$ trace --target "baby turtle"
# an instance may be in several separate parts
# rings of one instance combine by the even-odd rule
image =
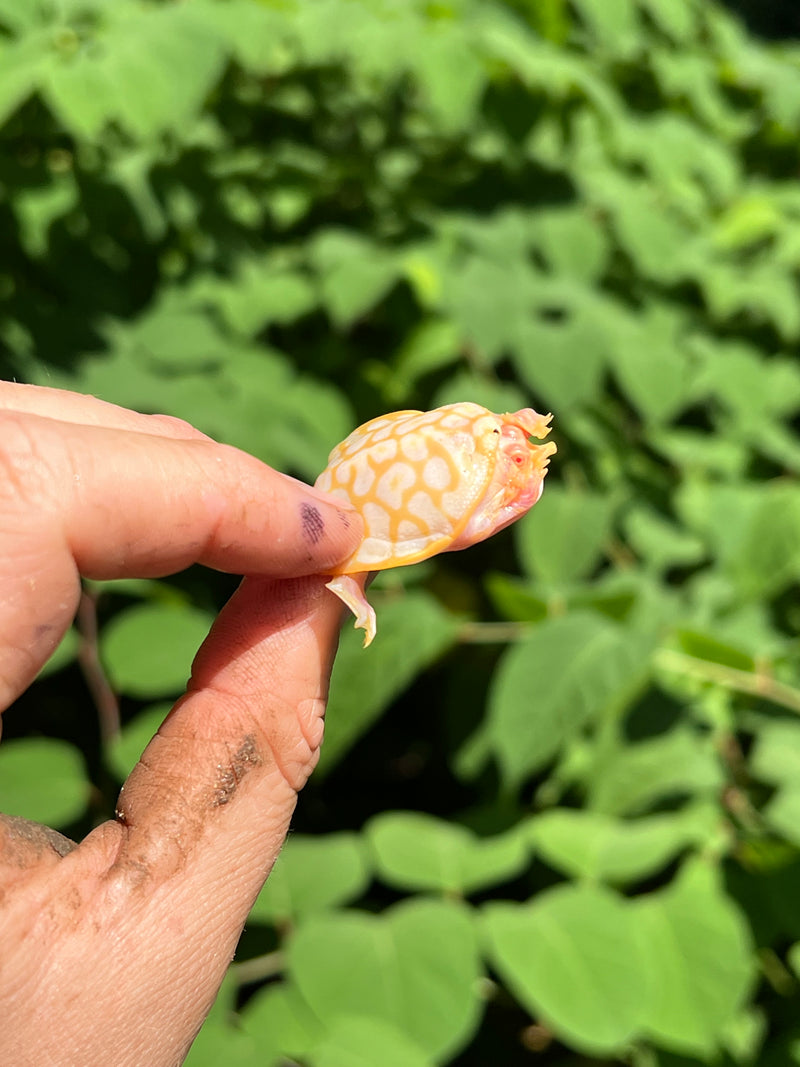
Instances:
[[[540,498],[549,458],[556,450],[555,443],[535,444],[530,438],[543,439],[549,432],[552,415],[542,415],[529,408],[498,415],[477,404],[465,402],[446,405],[427,412],[404,410],[377,417],[356,429],[330,453],[328,465],[315,482],[316,487],[348,501],[360,512],[367,532],[358,549],[338,567],[327,586],[356,614],[355,626],[366,629],[364,647],[370,644],[376,632],[376,614],[366,598],[364,585],[369,572],[415,563],[442,552],[462,549],[487,538],[526,513]]]

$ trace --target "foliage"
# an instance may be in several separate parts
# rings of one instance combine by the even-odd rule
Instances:
[[[385,410],[471,398],[501,411],[527,404],[554,412],[556,455],[542,500],[519,526],[470,551],[381,576],[374,586],[380,633],[367,653],[348,627],[334,673],[326,750],[301,800],[293,835],[257,904],[219,1001],[189,1058],[192,1063],[301,1064],[309,1067],[502,1063],[674,1065],[800,1063],[797,1017],[800,968],[800,653],[797,642],[800,560],[799,188],[800,47],[761,44],[711,0],[203,0],[183,4],[137,0],[0,0],[0,211],[6,251],[0,275],[3,374],[89,392],[136,409],[167,411],[310,481],[351,426]],[[98,693],[90,627],[80,626],[29,696],[7,718],[0,796],[6,808],[80,833],[106,814],[136,753],[187,675],[192,652],[231,585],[218,576],[193,572],[172,580],[91,586],[83,607],[98,624],[102,677],[121,696],[122,732],[101,699],[99,726],[81,717],[85,675]],[[56,790],[31,800],[31,762]]]

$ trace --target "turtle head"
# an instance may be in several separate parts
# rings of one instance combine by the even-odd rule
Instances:
[[[529,408],[497,416],[497,424],[491,430],[496,437],[495,463],[485,492],[475,507],[469,521],[451,546],[451,550],[461,549],[485,539],[512,523],[530,509],[540,498],[550,457],[557,450],[554,442],[536,443],[549,433],[552,415],[542,415]]]

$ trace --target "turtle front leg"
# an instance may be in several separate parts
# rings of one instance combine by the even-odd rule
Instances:
[[[365,584],[369,576],[369,572],[360,572],[352,575],[344,574],[335,577],[325,586],[342,600],[355,616],[355,628],[361,628],[365,630],[365,635],[363,644],[365,648],[371,643],[376,633],[376,613],[366,598]]]

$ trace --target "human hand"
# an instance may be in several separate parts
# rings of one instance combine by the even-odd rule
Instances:
[[[0,1063],[155,1067],[180,1063],[216,995],[247,915],[283,843],[296,799],[318,758],[329,674],[337,640],[341,605],[318,576],[354,551],[363,529],[356,513],[234,449],[215,443],[180,420],[134,413],[78,394],[0,382],[0,711],[30,684],[72,621],[80,593],[80,578],[157,577],[196,563],[248,575],[218,618],[194,663],[188,686],[123,787],[116,819],[99,826],[77,847],[47,827],[0,815]]]

